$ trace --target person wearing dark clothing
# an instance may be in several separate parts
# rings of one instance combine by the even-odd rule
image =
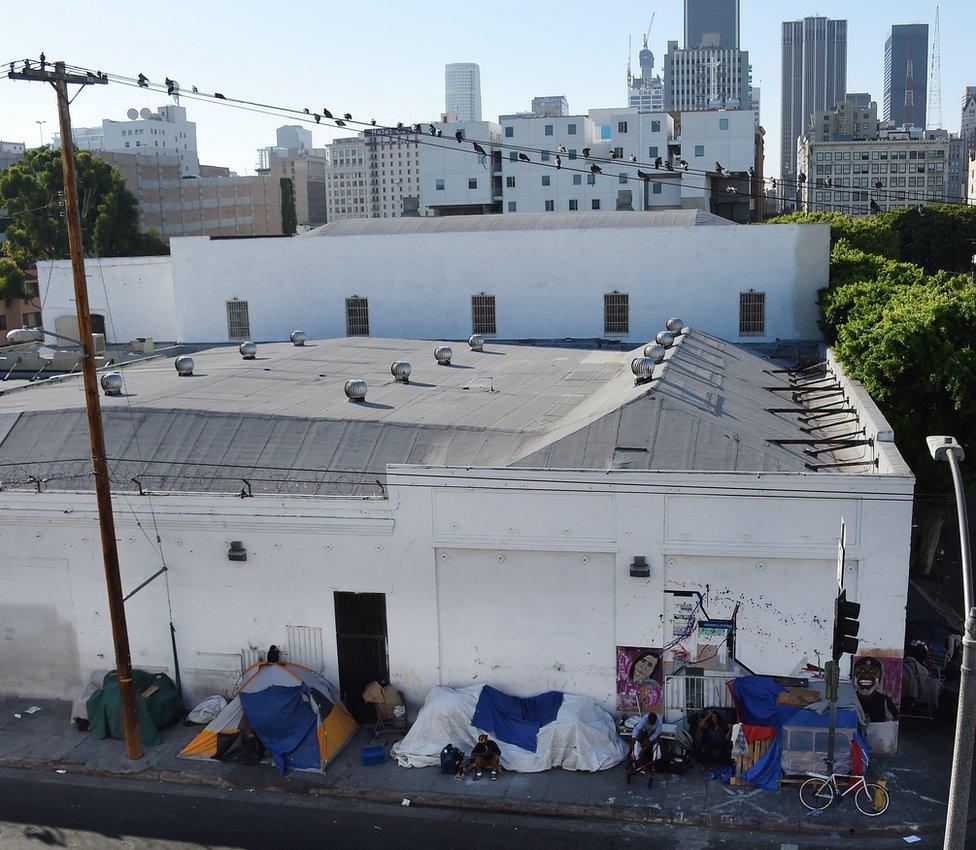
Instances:
[[[501,752],[499,746],[488,735],[481,733],[472,752],[472,756],[475,772],[473,779],[477,781],[486,769],[491,770],[491,780],[497,779],[500,766],[500,760]]]
[[[699,723],[695,735],[695,755],[701,765],[707,767],[720,767],[731,763],[731,729],[723,723],[717,712],[709,711]]]

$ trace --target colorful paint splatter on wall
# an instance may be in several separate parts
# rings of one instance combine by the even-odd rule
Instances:
[[[616,652],[617,710],[624,713],[645,713],[649,711],[661,711],[663,697],[663,665],[660,659],[660,649],[645,647],[629,647],[617,646]]]

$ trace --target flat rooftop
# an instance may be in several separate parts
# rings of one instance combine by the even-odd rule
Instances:
[[[452,364],[441,367],[432,356],[438,342],[360,337],[324,340],[296,348],[289,343],[259,344],[256,360],[243,360],[234,345],[194,352],[194,376],[179,377],[169,357],[124,365],[124,395],[101,398],[113,481],[125,489],[134,489],[133,477],[149,490],[240,492],[245,478],[256,492],[362,495],[379,493],[387,464],[504,468],[811,472],[832,461],[864,463],[841,468],[846,472],[874,472],[868,446],[809,455],[806,445],[775,441],[810,439],[797,416],[768,411],[791,406],[788,379],[766,358],[691,328],[671,348],[649,382],[635,385],[629,362],[643,352],[555,343],[543,345],[488,343],[480,353],[454,342]],[[84,395],[80,378],[72,377],[0,396],[0,478],[4,487],[35,486],[39,478],[47,489],[81,490],[90,486]],[[351,403],[344,394],[344,382],[357,377],[368,382],[366,401]],[[389,369],[395,359],[412,363],[410,384],[395,382]]]

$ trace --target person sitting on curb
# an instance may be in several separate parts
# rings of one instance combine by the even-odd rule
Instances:
[[[478,735],[478,740],[472,751],[475,773],[473,781],[479,780],[486,769],[491,770],[491,780],[497,780],[500,767],[500,761],[501,751],[497,744],[486,734],[482,733]]]

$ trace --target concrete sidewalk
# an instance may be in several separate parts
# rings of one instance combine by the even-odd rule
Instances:
[[[804,833],[846,833],[904,835],[943,828],[945,819],[952,727],[943,721],[903,721],[900,751],[895,757],[874,757],[869,770],[870,778],[887,777],[892,804],[884,815],[871,819],[858,813],[849,797],[838,807],[814,816],[801,807],[795,785],[771,793],[750,787],[732,787],[706,780],[694,766],[685,776],[658,775],[651,790],[638,778],[626,785],[622,768],[592,774],[553,770],[537,774],[502,773],[498,781],[459,781],[434,769],[403,769],[390,760],[385,765],[365,768],[359,764],[359,747],[377,743],[363,730],[324,774],[301,773],[282,777],[269,765],[250,767],[178,759],[176,753],[200,728],[178,725],[167,731],[162,745],[148,749],[142,761],[127,761],[121,740],[97,741],[71,727],[69,702],[0,698],[0,766],[135,778],[218,787],[231,787],[399,804],[407,798],[413,806],[433,806],[557,817],[696,825],[708,827]],[[40,712],[25,713],[30,706],[39,706]],[[389,746],[397,739],[391,736],[384,741]]]

